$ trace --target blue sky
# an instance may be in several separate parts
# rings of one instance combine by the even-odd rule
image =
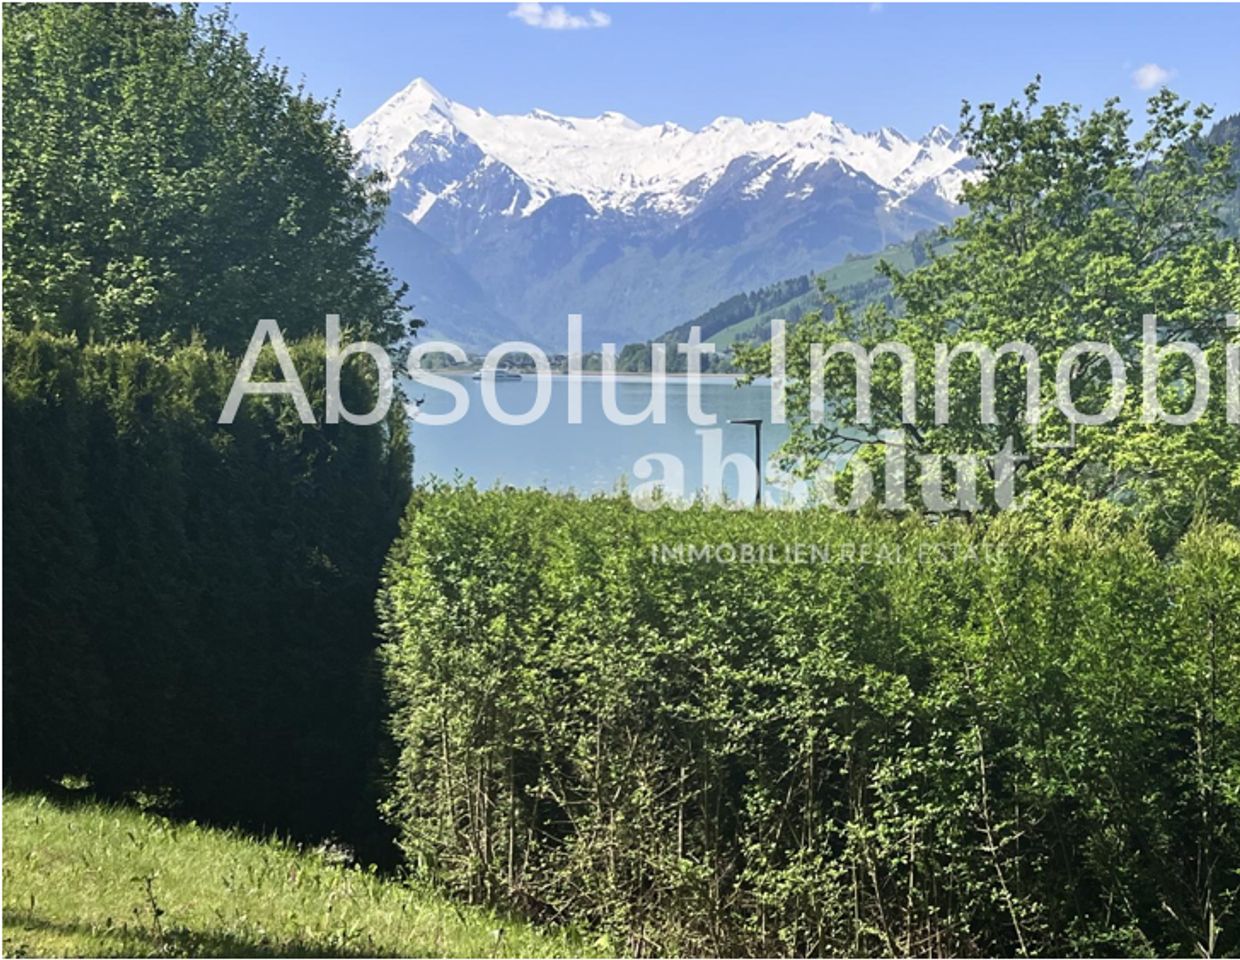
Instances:
[[[955,126],[961,100],[1010,100],[1037,73],[1043,74],[1045,96],[1095,106],[1112,94],[1139,111],[1149,85],[1165,80],[1182,95],[1216,105],[1218,116],[1240,111],[1240,6],[1135,4],[1043,5],[915,4],[574,4],[356,4],[239,4],[232,7],[237,25],[318,95],[340,92],[338,115],[352,126],[416,76],[424,76],[449,98],[496,113],[523,113],[537,107],[561,114],[590,116],[616,109],[643,123],[671,120],[694,129],[721,115],[784,121],[817,110],[863,131],[889,125],[914,136],[941,122]]]

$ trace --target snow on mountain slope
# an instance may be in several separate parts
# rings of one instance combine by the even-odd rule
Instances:
[[[594,117],[560,117],[539,109],[522,116],[500,115],[455,103],[420,78],[392,97],[351,132],[361,170],[381,170],[389,177],[390,223],[377,239],[380,254],[410,287],[412,301],[433,330],[469,346],[484,346],[498,334],[518,335],[552,347],[562,340],[566,313],[584,313],[588,339],[643,340],[683,322],[735,293],[830,266],[852,253],[869,253],[956,217],[958,190],[973,168],[960,143],[943,126],[914,141],[889,128],[862,134],[820,113],[783,123],[722,117],[694,132],[672,123],[644,125],[613,111]]]
[[[738,157],[758,157],[791,161],[784,175],[794,178],[807,167],[837,160],[893,193],[893,206],[931,181],[944,184],[937,192],[946,200],[954,202],[960,179],[952,171],[965,158],[963,149],[942,126],[916,142],[887,127],[876,133],[859,133],[817,112],[786,123],[721,117],[695,133],[673,123],[643,126],[619,113],[608,112],[592,118],[561,117],[538,109],[526,115],[495,115],[451,101],[420,77],[387,101],[351,133],[365,165],[383,170],[394,183],[433,160],[443,160],[447,149],[463,135],[486,156],[505,165],[530,187],[530,200],[511,214],[527,216],[553,196],[579,195],[597,211],[646,209],[679,214],[689,213]],[[409,217],[417,223],[435,199],[429,189]]]

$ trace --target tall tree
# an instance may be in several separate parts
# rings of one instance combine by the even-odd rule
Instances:
[[[1225,421],[1223,352],[1230,335],[1224,316],[1240,307],[1240,247],[1220,233],[1219,207],[1234,186],[1226,147],[1203,140],[1208,113],[1164,90],[1149,100],[1147,131],[1134,140],[1130,116],[1113,101],[1087,116],[1070,104],[1039,106],[1036,82],[1021,103],[963,108],[962,132],[981,176],[962,191],[969,212],[948,229],[949,252],[906,274],[886,265],[899,309],[878,304],[859,314],[843,308],[811,316],[790,331],[788,350],[790,440],[783,451],[788,461],[807,473],[831,457],[857,453],[881,472],[882,447],[899,433],[913,453],[992,457],[1011,439],[1013,453],[1027,457],[1018,470],[1025,487],[1045,503],[1071,510],[1098,503],[1121,504],[1174,530],[1203,502],[1235,514],[1240,510],[1240,486],[1233,467],[1240,455],[1240,428]],[[1204,349],[1212,376],[1211,399],[1201,419],[1189,428],[1142,422],[1142,317],[1156,314],[1160,345],[1188,340]],[[1107,424],[1070,426],[1054,407],[1056,366],[1066,350],[1082,340],[1111,344],[1119,355],[1128,386],[1119,414]],[[901,363],[889,354],[874,359],[872,420],[857,424],[854,362],[847,354],[821,364],[827,417],[810,410],[811,346],[846,340],[870,349],[886,340],[905,344],[916,361],[916,411],[910,418],[903,407]],[[935,422],[935,347],[978,343],[993,350],[1018,341],[1035,349],[1040,424],[1029,423],[1027,362],[1009,353],[997,360],[993,418],[982,416],[980,362],[966,351],[950,365],[948,423]],[[1072,368],[1072,395],[1079,411],[1099,414],[1110,396],[1111,367],[1104,357],[1087,353]],[[1192,370],[1182,356],[1167,356],[1158,388],[1166,409],[1182,413],[1191,403]],[[769,371],[770,347],[741,350],[741,366],[755,374]]]
[[[197,330],[210,346],[243,349],[260,317],[276,317],[291,337],[322,329],[325,313],[340,313],[346,324],[387,345],[410,331],[400,289],[374,257],[370,238],[381,220],[386,197],[374,179],[354,179],[352,150],[343,126],[331,115],[331,105],[291,86],[285,73],[251,54],[222,11],[200,16],[192,6],[25,4],[4,8],[4,203],[6,320],[19,328],[75,333],[82,342],[134,337],[185,341]]]

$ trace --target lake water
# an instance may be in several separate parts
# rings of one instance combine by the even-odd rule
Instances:
[[[684,464],[684,492],[691,496],[704,488],[704,469],[733,453],[750,458],[747,472],[751,478],[755,431],[749,426],[727,424],[729,418],[762,417],[762,455],[766,461],[787,436],[786,426],[770,424],[770,386],[763,382],[737,388],[734,378],[708,377],[699,382],[702,412],[718,417],[715,426],[699,426],[690,421],[687,402],[690,385],[682,378],[669,377],[666,382],[666,422],[622,425],[611,422],[604,413],[602,379],[590,375],[574,378],[582,390],[582,424],[568,423],[569,376],[553,375],[549,408],[534,424],[510,425],[497,422],[483,406],[482,384],[467,377],[452,378],[464,388],[469,401],[467,414],[455,424],[429,425],[412,420],[416,479],[465,477],[475,479],[483,488],[498,484],[590,493],[615,490],[622,481],[631,490],[642,482],[665,477],[662,462],[643,478],[633,472],[640,458],[656,453],[674,455]],[[528,374],[520,381],[495,383],[496,401],[511,415],[532,409],[537,393],[536,378]],[[646,377],[616,376],[616,403],[623,413],[639,414],[651,400],[652,382]],[[450,413],[455,402],[446,392],[423,384],[406,383],[405,391],[411,398],[424,398],[418,415]],[[721,473],[721,488],[730,498],[739,496],[743,465],[732,461]]]

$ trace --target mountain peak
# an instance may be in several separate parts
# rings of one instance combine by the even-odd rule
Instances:
[[[624,114],[617,111],[605,111],[596,118],[600,121],[610,125],[623,127],[627,129],[634,130],[641,129],[641,125],[631,119]]]
[[[423,77],[419,76],[414,78],[404,89],[404,93],[420,92],[436,98],[443,98],[443,95],[434,86],[430,81]]]
[[[540,108],[520,116],[496,115],[451,101],[420,76],[389,100],[351,133],[366,167],[382,169],[392,181],[409,176],[428,163],[442,164],[450,154],[461,149],[507,169],[529,192],[515,205],[507,196],[498,208],[511,218],[529,216],[551,197],[581,197],[596,211],[654,211],[687,217],[738,158],[747,157],[765,168],[763,161],[781,158],[790,178],[808,169],[836,164],[889,190],[894,203],[942,176],[963,158],[964,150],[952,141],[946,127],[938,127],[917,144],[888,127],[876,133],[859,133],[819,111],[786,123],[721,116],[695,132],[670,123],[643,125],[612,109],[593,117],[561,117]],[[771,180],[752,183],[745,196],[758,195]],[[436,195],[449,185],[435,186]]]
[[[449,113],[453,102],[444,96],[425,78],[417,77],[387,102],[393,104],[399,103],[417,109],[427,110],[436,109],[445,114]]]
[[[896,145],[906,145],[910,142],[900,131],[888,126],[884,126],[879,131],[876,137],[876,142],[885,147],[892,148]]]

